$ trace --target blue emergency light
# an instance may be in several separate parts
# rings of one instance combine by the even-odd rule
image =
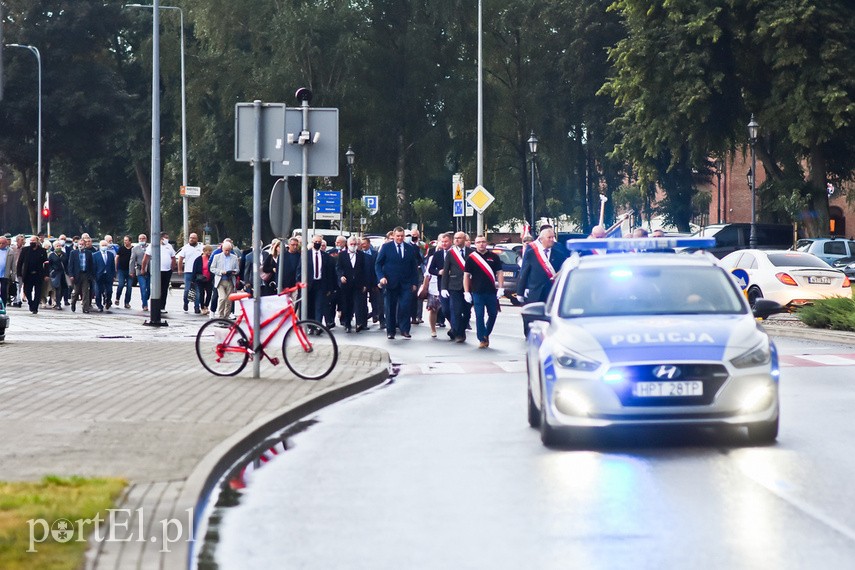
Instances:
[[[683,248],[704,249],[714,247],[716,243],[715,237],[699,238],[662,237],[658,238],[618,238],[596,239],[571,239],[566,242],[567,249],[572,252],[577,251],[606,250],[610,253],[627,252],[641,252],[646,251],[659,252]]]

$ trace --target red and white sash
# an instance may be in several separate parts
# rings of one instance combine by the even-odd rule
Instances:
[[[486,261],[477,251],[473,251],[469,256],[487,275],[490,280],[494,282],[496,281],[496,276],[493,270]]]
[[[453,259],[457,262],[462,272],[465,268],[465,263],[464,259],[457,248],[453,247],[450,249]]]
[[[556,277],[556,272],[546,257],[541,243],[537,239],[536,241],[531,242],[533,253],[537,260],[549,279],[552,280]]]

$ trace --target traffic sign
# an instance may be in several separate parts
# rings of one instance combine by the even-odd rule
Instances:
[[[199,197],[201,191],[200,187],[192,186],[180,186],[180,195],[188,197]]]
[[[310,136],[308,159],[308,176],[339,176],[339,114],[337,108],[310,108],[308,114],[308,129]],[[280,136],[286,138],[281,159],[276,161],[271,161],[270,170],[272,176],[302,176],[302,150],[304,145],[295,142],[289,143],[288,140],[298,141],[302,128],[303,108],[287,108],[284,113],[282,130]]]
[[[369,211],[370,215],[375,215],[379,210],[379,197],[376,195],[367,195],[362,197],[362,200],[364,204]]]
[[[255,156],[258,133],[255,117],[255,103],[237,103],[235,113],[235,160],[239,162],[251,162],[257,159],[262,161],[281,162],[285,148],[285,116],[286,108],[284,103],[261,103],[261,131],[260,135],[261,145],[261,157]]]
[[[274,185],[271,192],[269,204],[269,214],[271,226],[275,235],[279,237],[286,237],[290,234],[292,217],[292,203],[290,195],[288,191],[287,184],[284,179],[278,179]]]
[[[342,191],[315,191],[315,219],[320,220],[340,220],[342,209]]]
[[[743,291],[747,289],[749,285],[749,277],[748,273],[743,269],[737,268],[730,271],[739,284]]]
[[[462,175],[458,174],[454,174],[452,178],[452,188],[453,200],[464,200],[464,184],[463,180]]]
[[[453,217],[464,217],[464,200],[460,199],[461,200],[454,200],[453,205]]]
[[[473,190],[465,190],[466,199],[464,200],[465,212],[465,216],[470,217],[474,215],[474,209],[468,201],[469,197],[473,192]]]
[[[481,213],[495,201],[495,197],[490,194],[483,186],[479,185],[467,196],[467,202],[476,210]]]

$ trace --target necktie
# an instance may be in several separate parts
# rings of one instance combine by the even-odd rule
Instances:
[[[106,251],[102,253],[103,257],[103,259],[106,266],[107,263],[107,255]]]
[[[314,278],[317,280],[321,279],[320,278],[320,272],[321,268],[320,259],[320,253],[316,251],[315,256],[315,264],[314,271],[315,269],[315,274]]]
[[[549,258],[549,254],[550,250],[549,248],[545,248],[544,251],[545,258],[548,260]]]
[[[402,244],[398,244],[398,250],[399,254],[403,259],[403,251]]]

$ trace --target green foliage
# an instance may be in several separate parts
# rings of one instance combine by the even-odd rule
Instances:
[[[816,301],[811,305],[800,308],[797,314],[800,320],[810,327],[855,332],[855,301],[851,298],[830,298]]]

